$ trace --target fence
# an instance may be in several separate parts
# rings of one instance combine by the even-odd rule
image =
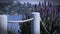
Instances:
[[[32,17],[34,17],[26,20],[16,21],[8,21],[7,19],[7,15],[0,15],[0,33],[3,34],[7,34],[7,22],[18,23],[27,22],[28,21],[32,21],[33,19],[33,22],[31,24],[31,31],[32,33],[30,34],[40,34],[40,20],[41,22],[40,13],[38,12],[32,12]]]

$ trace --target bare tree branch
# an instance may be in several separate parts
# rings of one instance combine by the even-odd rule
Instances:
[[[56,29],[55,31],[51,34],[55,34],[56,33]]]
[[[41,21],[41,22],[43,26],[43,27],[48,34],[50,34],[50,31],[49,33],[45,26],[44,22]]]

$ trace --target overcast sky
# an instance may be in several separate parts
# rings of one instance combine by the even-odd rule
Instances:
[[[34,4],[38,4],[39,2],[40,1],[42,2],[44,0],[18,0],[16,0],[21,2],[22,3],[26,2],[24,3],[28,2]]]
[[[26,2],[24,3],[28,2],[32,4],[38,4],[40,1],[41,3],[45,0],[15,0],[17,1],[21,1],[19,2],[23,3]],[[45,1],[53,2],[59,4],[60,4],[60,0],[47,0]],[[12,0],[0,0],[0,3],[10,3],[7,1],[11,1],[12,3]]]
[[[38,4],[40,1],[42,3],[44,0],[19,0],[21,3],[26,2],[28,2],[32,4]],[[47,1],[52,2],[56,2],[54,3],[60,4],[60,0],[45,0]]]

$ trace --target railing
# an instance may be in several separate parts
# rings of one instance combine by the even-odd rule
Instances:
[[[1,34],[7,34],[7,22],[18,23],[23,22],[32,21],[33,19],[33,23],[30,24],[32,24],[31,27],[31,31],[32,33],[30,34],[40,34],[40,20],[41,22],[40,13],[38,12],[32,12],[32,14],[33,18],[25,20],[17,21],[8,21],[7,19],[7,15],[0,15],[0,23],[2,31],[1,29],[0,32],[1,30]],[[4,29],[4,30],[3,31],[3,29]],[[3,33],[4,32],[6,33]]]
[[[21,23],[31,21],[35,18],[31,18],[26,20],[14,21],[9,21],[7,22],[17,23]]]

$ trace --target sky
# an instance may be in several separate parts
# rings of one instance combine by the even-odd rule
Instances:
[[[28,2],[32,4],[39,4],[37,3],[44,1],[42,0],[16,0],[22,3],[25,3],[23,2],[27,3]]]
[[[28,2],[32,4],[38,4],[40,1],[41,3],[45,0],[15,0],[20,2],[22,3],[26,2],[24,3]],[[0,0],[0,3],[5,3],[9,3],[11,1],[12,3],[12,0]],[[53,2],[59,4],[60,4],[60,0],[47,0],[45,1]],[[9,1],[9,2],[8,2],[8,1]]]
[[[42,0],[16,0],[17,1],[21,1],[19,2],[23,3],[26,2],[24,3],[28,2],[34,4],[36,4],[40,1],[44,1]],[[8,1],[11,1],[12,3],[12,0],[0,0],[0,3],[8,3]],[[15,0],[14,0],[14,1],[15,1]]]
[[[26,2],[24,3],[28,2],[32,4],[38,4],[40,2],[41,3],[45,0],[16,0],[22,3]],[[45,1],[53,2],[59,4],[60,4],[60,0],[47,0]]]

